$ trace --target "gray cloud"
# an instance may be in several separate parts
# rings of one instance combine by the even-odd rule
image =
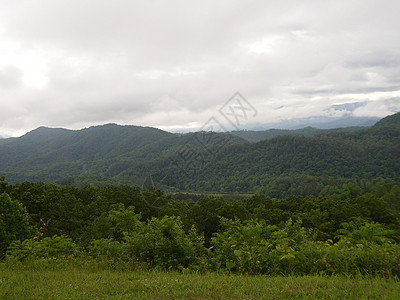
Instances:
[[[0,68],[0,89],[6,90],[13,89],[18,89],[19,86],[20,88],[21,83],[22,71],[17,68],[13,66],[6,66],[2,68]]]
[[[356,102],[376,103],[375,92],[382,92],[378,115],[399,108],[383,99],[398,99],[394,94],[400,90],[400,21],[398,17],[399,1],[343,1],[263,1],[259,0],[183,1],[136,0],[96,1],[17,0],[0,2],[0,90],[2,94],[0,133],[17,134],[41,125],[76,128],[109,122],[167,127],[202,126],[237,89],[260,111],[255,122],[271,122],[285,118],[304,117],[323,114],[332,105]],[[371,103],[353,111],[359,115],[373,115]]]

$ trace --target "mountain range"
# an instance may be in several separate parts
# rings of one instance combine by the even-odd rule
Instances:
[[[244,125],[243,129],[249,130],[262,131],[266,129],[272,129],[276,128],[293,130],[297,129],[301,129],[305,127],[311,127],[319,129],[334,129],[348,127],[368,127],[373,125],[381,119],[377,117],[355,117],[349,114],[345,114],[339,117],[329,116],[315,116],[303,118],[295,118],[284,120],[277,122],[266,123],[258,124],[250,124]]]
[[[18,138],[10,138],[0,139],[0,175],[5,177],[11,183],[26,181],[38,181],[77,185],[94,184],[98,185],[120,184],[153,185],[173,191],[243,192],[272,191],[279,185],[287,185],[287,193],[307,183],[310,188],[321,189],[324,184],[339,183],[352,178],[373,178],[377,176],[398,179],[400,172],[400,114],[396,113],[381,120],[371,127],[349,127],[324,130],[310,127],[294,130],[273,129],[261,131],[253,131],[247,130],[222,133],[208,132],[198,132],[183,134],[175,134],[151,127],[127,126],[109,124],[76,130],[40,127]]]

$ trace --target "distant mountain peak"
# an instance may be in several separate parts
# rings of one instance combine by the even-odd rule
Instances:
[[[66,131],[70,131],[70,130],[63,128],[55,128],[43,126],[41,126],[28,132],[26,135],[34,133],[42,133],[57,132]]]
[[[72,132],[72,131],[67,129],[61,128],[53,128],[42,126],[39,127],[31,131],[20,137],[20,139],[25,140],[31,140],[36,142],[40,142],[44,140],[47,140],[52,139],[59,136],[63,136]]]

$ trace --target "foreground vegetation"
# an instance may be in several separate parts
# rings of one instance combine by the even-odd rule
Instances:
[[[61,187],[39,183],[26,183],[9,185],[2,178],[0,187],[4,191],[0,196],[0,255],[7,260],[13,260],[21,262],[46,259],[92,260],[107,264],[122,264],[137,268],[183,271],[212,272],[231,272],[240,274],[300,276],[325,274],[354,276],[358,274],[386,278],[398,278],[400,274],[400,226],[398,209],[400,189],[395,182],[381,179],[373,182],[359,181],[358,185],[347,186],[332,192],[330,196],[306,197],[293,195],[283,199],[272,199],[262,194],[239,200],[233,200],[209,196],[195,200],[174,200],[172,195],[154,189],[146,190],[128,186],[110,187]]]
[[[34,263],[13,264],[7,263],[0,264],[0,299],[75,299],[79,298],[94,299],[116,298],[121,299],[242,299],[256,298],[273,299],[320,298],[343,299],[397,299],[400,288],[400,282],[392,279],[374,278],[357,276],[352,278],[340,276],[323,276],[287,277],[280,276],[272,277],[209,273],[205,274],[152,271],[151,272],[141,271],[111,269],[97,264],[63,262],[59,263],[41,261]]]

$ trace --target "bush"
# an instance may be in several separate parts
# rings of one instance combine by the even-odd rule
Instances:
[[[64,234],[60,236],[47,237],[40,240],[36,238],[28,239],[22,242],[18,241],[11,244],[7,251],[7,256],[16,258],[21,261],[26,259],[43,258],[50,258],[54,259],[61,258],[67,258],[72,259],[78,255],[82,254],[82,249],[73,242],[71,238],[66,237]]]
[[[372,238],[368,240],[361,238],[358,242],[353,238],[357,235],[352,235],[353,240],[343,239],[336,243],[315,241],[314,237],[301,227],[299,222],[293,224],[289,219],[280,230],[277,226],[268,225],[263,221],[247,221],[243,223],[237,220],[230,220],[221,218],[221,231],[212,238],[213,251],[212,264],[216,271],[222,269],[242,273],[276,275],[352,274],[351,275],[361,274],[365,275],[400,276],[400,246],[389,241],[380,239],[376,241]],[[382,228],[379,224],[375,223],[370,226],[364,223],[362,232],[371,233],[364,228],[372,228],[379,229],[380,234]]]
[[[393,230],[386,229],[384,225],[374,222],[369,222],[361,218],[350,218],[349,222],[345,222],[341,224],[341,229],[337,230],[337,238],[340,240],[346,240],[355,245],[360,243],[364,244],[373,242],[380,245],[385,244],[388,242],[394,242],[393,236],[397,233]]]
[[[187,235],[183,229],[183,225],[180,219],[175,217],[165,217],[161,219],[152,218],[145,226],[141,227],[139,231],[131,232],[124,237],[129,247],[129,251],[141,261],[146,263],[150,266],[155,266],[166,270],[173,269],[181,270],[184,268],[198,268],[200,263],[204,257],[205,250],[204,245],[204,239],[198,235],[193,227]]]
[[[308,241],[309,237],[305,229],[301,227],[299,222],[293,223],[291,219],[285,223],[284,227],[280,229],[276,226],[272,225],[267,225],[264,220],[246,221],[243,223],[238,220],[229,220],[221,217],[221,228],[220,232],[215,234],[211,242],[213,249],[213,265],[215,269],[225,268],[230,271],[238,271],[244,273],[257,274],[261,273],[266,274],[280,274],[290,267],[288,263],[293,257],[297,249],[301,246],[303,242]]]
[[[145,263],[151,267],[158,267],[164,269],[175,269],[180,270],[184,268],[198,268],[200,261],[204,262],[204,256],[205,250],[203,237],[198,235],[194,227],[187,234],[183,228],[183,224],[180,218],[175,217],[153,218],[146,223],[140,221],[140,214],[136,214],[133,206],[125,208],[122,204],[110,211],[108,217],[111,224],[114,236],[118,238],[118,242],[108,239],[95,241],[90,249],[99,256],[111,258],[115,254],[124,255],[129,259],[133,259]]]
[[[128,248],[126,243],[121,243],[117,241],[110,239],[100,239],[96,240],[93,240],[91,244],[88,248],[90,256],[97,259],[102,260],[123,259],[129,257],[127,252]]]
[[[29,221],[27,212],[25,208],[17,201],[13,201],[8,194],[4,193],[0,196],[0,258],[3,256],[11,242],[18,240],[23,240],[31,236],[35,229],[29,226]]]

